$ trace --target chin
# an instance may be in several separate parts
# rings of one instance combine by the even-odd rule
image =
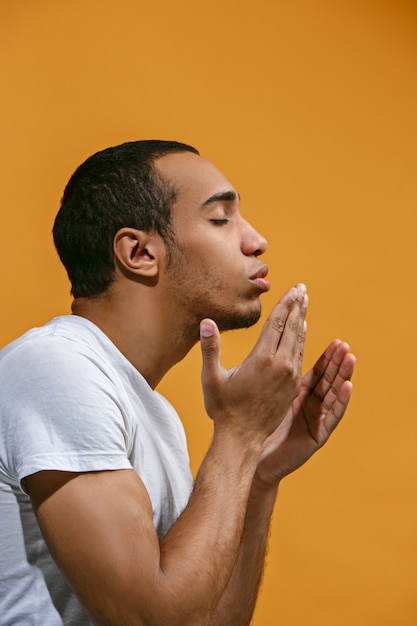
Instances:
[[[230,330],[234,330],[244,328],[248,328],[257,323],[261,315],[261,308],[259,307],[251,311],[247,311],[244,313],[230,313],[223,315],[218,315],[213,317],[221,332]]]

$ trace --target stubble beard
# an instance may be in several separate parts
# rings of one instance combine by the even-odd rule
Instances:
[[[204,298],[199,301],[195,301],[191,307],[188,301],[189,310],[191,314],[190,321],[190,330],[194,337],[195,342],[199,340],[199,330],[200,322],[206,318],[212,319],[216,324],[221,333],[229,331],[248,328],[254,325],[259,321],[261,314],[261,307],[258,300],[257,306],[254,305],[249,309],[243,311],[234,310],[230,308],[221,310],[213,304],[204,306]]]
[[[257,310],[248,311],[244,313],[227,313],[214,315],[211,319],[215,321],[221,333],[222,332],[246,328],[248,328],[254,325],[259,321],[261,314],[260,306]]]
[[[191,293],[180,294],[175,288],[175,298],[182,309],[190,314],[190,326],[189,331],[194,335],[197,341],[199,337],[199,325],[202,319],[209,318],[216,322],[220,332],[249,328],[259,321],[261,314],[261,307],[259,299],[250,306],[244,310],[233,309],[234,302],[230,307],[221,309],[213,303],[212,291],[220,287],[223,292],[227,289],[226,285],[217,283],[214,279],[213,285],[205,291],[200,292],[199,298],[194,300]],[[177,242],[175,246],[170,246],[167,265],[173,285],[187,282],[187,278],[192,278],[192,272],[188,277],[185,269],[193,264],[186,256],[183,249]]]

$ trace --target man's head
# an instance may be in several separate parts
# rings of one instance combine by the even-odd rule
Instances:
[[[240,203],[238,193],[220,170],[189,146],[177,142],[144,141],[125,144],[97,153],[78,168],[68,183],[54,227],[55,245],[71,279],[74,298],[98,302],[96,297],[107,292],[112,296],[105,301],[120,304],[123,311],[131,310],[144,312],[145,302],[153,320],[165,314],[166,319],[177,321],[185,331],[197,339],[199,322],[206,316],[214,319],[221,330],[250,326],[258,320],[261,310],[258,296],[270,287],[265,278],[268,268],[257,259],[266,249],[266,240],[240,215]]]
[[[113,242],[116,234],[123,226],[145,231],[156,231],[166,244],[168,260],[174,239],[171,217],[171,208],[176,196],[175,186],[163,178],[154,167],[154,162],[165,154],[188,151],[198,155],[196,148],[178,142],[150,140],[127,143],[98,152],[85,161],[75,172],[67,184],[53,230],[54,242],[61,260],[65,267],[72,285],[71,292],[75,298],[96,296],[105,291],[113,280],[115,267],[114,263]]]

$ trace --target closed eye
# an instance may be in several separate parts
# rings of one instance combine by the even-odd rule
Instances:
[[[229,221],[228,219],[211,219],[210,221],[216,225],[224,225],[230,222]]]

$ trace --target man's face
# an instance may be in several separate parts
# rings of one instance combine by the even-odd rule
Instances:
[[[170,302],[176,302],[183,315],[188,313],[191,323],[199,323],[203,318],[208,317],[215,320],[221,331],[251,326],[259,319],[261,311],[259,296],[270,288],[266,279],[267,267],[257,257],[266,251],[267,242],[239,213],[239,197],[232,185],[212,163],[193,153],[185,152],[166,155],[156,161],[155,166],[162,176],[173,184],[177,192],[177,198],[172,209],[172,221],[177,245],[171,251],[170,261],[166,269]]]

